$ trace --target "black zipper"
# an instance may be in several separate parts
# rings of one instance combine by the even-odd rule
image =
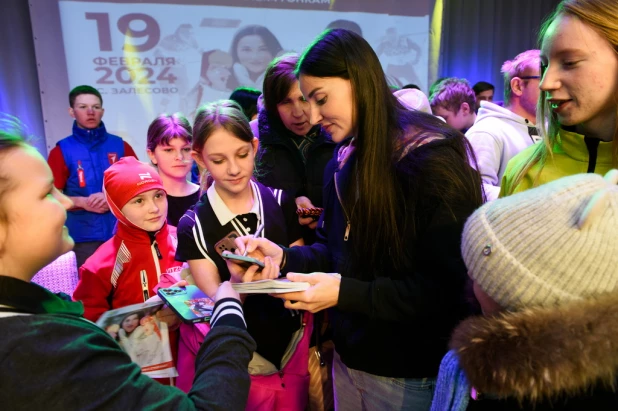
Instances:
[[[600,143],[600,140],[595,138],[584,137],[584,141],[586,145],[589,155],[589,157],[587,173],[594,173],[595,171],[598,153],[598,147]]]

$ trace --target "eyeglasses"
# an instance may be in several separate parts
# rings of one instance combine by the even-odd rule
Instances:
[[[540,79],[540,76],[519,76],[517,77],[523,80],[536,79]]]

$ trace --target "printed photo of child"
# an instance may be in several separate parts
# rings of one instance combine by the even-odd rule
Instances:
[[[176,377],[177,373],[173,363],[169,340],[168,328],[166,323],[157,319],[156,312],[160,309],[160,305],[137,304],[109,311],[102,315],[97,324],[116,340],[122,349],[128,354],[132,361],[138,364],[141,368],[143,373],[154,378]]]

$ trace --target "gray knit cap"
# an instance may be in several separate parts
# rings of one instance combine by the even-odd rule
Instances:
[[[562,178],[526,191],[486,203],[470,216],[464,227],[461,250],[469,274],[488,295],[505,309],[516,309],[527,306],[549,306],[616,290],[618,283],[618,170],[611,170],[604,178],[595,174],[579,174]]]

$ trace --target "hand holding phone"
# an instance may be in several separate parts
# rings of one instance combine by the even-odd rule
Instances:
[[[259,267],[258,271],[261,271],[265,266],[263,262],[256,259],[248,256],[244,256],[235,254],[228,251],[223,251],[221,257],[227,260],[231,260],[245,268],[249,268],[252,265],[258,265]]]
[[[178,316],[184,322],[189,324],[194,323],[208,321],[212,314],[212,310],[214,306],[214,301],[205,294],[195,285],[187,285],[185,286],[175,286],[167,288],[160,288],[157,292],[161,298]]]

